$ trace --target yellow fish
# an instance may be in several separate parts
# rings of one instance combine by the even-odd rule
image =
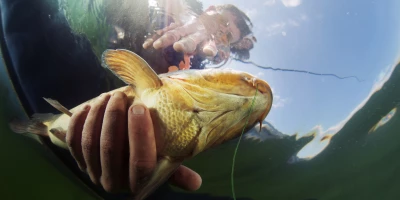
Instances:
[[[243,129],[248,119],[247,131],[253,127],[257,122],[261,123],[270,111],[273,98],[270,86],[266,82],[246,73],[229,69],[186,70],[163,74],[158,76],[146,62],[139,56],[127,50],[106,50],[102,57],[103,66],[109,69],[128,85],[110,92],[121,91],[127,95],[130,105],[136,97],[149,108],[157,136],[156,147],[159,160],[155,169],[151,176],[136,193],[135,199],[140,200],[145,198],[169,178],[178,166],[186,159],[217,145],[240,136]],[[14,121],[10,124],[15,133],[31,133],[49,137],[53,143],[63,148],[68,149],[65,139],[68,125],[72,113],[93,100],[84,103],[70,110],[64,107],[55,100],[44,99],[64,114],[50,116],[41,114],[35,114],[30,122],[23,123]],[[256,98],[250,116],[249,111],[255,94]]]

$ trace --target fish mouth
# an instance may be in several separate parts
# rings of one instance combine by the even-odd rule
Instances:
[[[243,80],[247,82],[260,92],[263,94],[271,94],[271,98],[272,96],[272,91],[268,83],[265,81],[255,77],[248,74],[243,74]]]
[[[265,110],[258,120],[260,124],[260,132],[262,128],[262,123],[270,111],[272,106],[273,98],[272,90],[271,89],[268,83],[260,79],[255,78],[253,81],[253,86],[257,88],[263,95],[268,95],[270,100],[269,100]]]
[[[268,99],[265,111],[262,114],[258,119],[257,121],[260,123],[260,132],[262,128],[262,122],[266,117],[271,109],[273,100],[273,96],[271,88],[267,82],[263,80],[253,76],[249,74],[244,73],[242,76],[243,78],[241,79],[247,82],[247,83],[253,87],[259,92],[263,95]]]
[[[181,73],[167,74],[168,78],[176,80],[190,91],[192,95],[196,94],[195,97],[196,101],[201,102],[206,105],[210,104],[213,100],[208,98],[203,94],[214,95],[223,95],[219,98],[226,98],[251,99],[256,98],[257,113],[256,122],[260,122],[260,125],[268,114],[272,106],[273,97],[271,87],[267,82],[248,73],[228,68],[223,69],[211,69],[187,71],[187,73]],[[212,106],[205,106],[209,109],[216,109]],[[241,110],[242,105],[237,105]],[[238,109],[237,107],[232,109]]]
[[[227,68],[220,71],[209,70],[208,74],[216,76],[203,76],[208,80],[212,82],[217,83],[218,89],[224,93],[246,97],[253,97],[255,93],[253,92],[257,91],[257,95],[261,94],[266,100],[265,110],[262,114],[258,119],[261,124],[268,114],[272,106],[273,98],[272,90],[270,86],[267,82],[252,75],[246,72],[242,72],[232,69]]]

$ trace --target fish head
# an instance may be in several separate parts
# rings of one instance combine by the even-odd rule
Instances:
[[[261,128],[262,121],[266,118],[271,108],[273,99],[272,91],[268,83],[248,73],[231,69],[208,69],[204,70],[185,70],[163,75],[163,76],[173,80],[175,87],[183,88],[179,95],[175,95],[182,100],[179,102],[186,102],[186,105],[196,112],[198,120],[200,124],[200,133],[198,134],[197,143],[194,148],[192,156],[214,146],[218,145],[226,141],[239,137],[243,131],[247,132],[258,122]]]

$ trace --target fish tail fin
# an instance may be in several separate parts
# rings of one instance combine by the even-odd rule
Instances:
[[[55,108],[61,112],[71,117],[72,116],[72,112],[71,112],[60,103],[56,100],[55,100],[48,98],[43,98],[43,99]]]
[[[167,181],[167,180],[176,170],[181,164],[184,161],[180,160],[173,160],[167,157],[164,157],[159,160],[155,169],[150,177],[146,182],[142,184],[134,198],[134,200],[143,200],[149,196],[156,188],[162,184]]]
[[[35,120],[25,120],[13,119],[9,124],[10,129],[14,132],[19,134],[32,133],[37,135],[44,136],[48,137],[48,127],[42,122]]]

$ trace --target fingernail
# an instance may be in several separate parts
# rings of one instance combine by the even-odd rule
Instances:
[[[115,92],[115,94],[114,92],[112,96],[115,97],[121,98],[125,99],[126,97],[126,95],[122,92]]]
[[[108,93],[104,93],[100,95],[99,98],[99,99],[104,100],[102,99],[106,100],[110,98],[112,96]]]
[[[179,42],[175,42],[177,43],[174,43],[173,47],[175,51],[179,52],[183,52],[185,48],[184,49],[184,45]]]
[[[134,105],[136,106],[133,106],[132,110],[133,114],[138,115],[143,115],[145,110],[143,106],[139,105]]]
[[[153,47],[156,49],[157,49],[161,48],[162,44],[162,42],[158,40],[157,41],[153,43]]]
[[[85,111],[89,110],[90,106],[91,105],[85,105],[83,109],[83,111]]]

